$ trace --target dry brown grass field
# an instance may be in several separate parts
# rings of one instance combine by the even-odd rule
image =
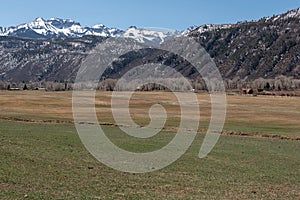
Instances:
[[[226,121],[224,131],[242,133],[269,134],[273,134],[293,136],[300,136],[300,97],[262,96],[242,96],[238,95],[234,96],[231,95],[227,97],[227,108]],[[29,120],[38,122],[42,120],[52,122],[58,121],[61,122],[72,122],[72,92],[56,92],[34,91],[0,91],[0,116],[2,120]],[[166,126],[168,128],[176,128],[180,120],[180,108],[175,96],[169,92],[136,92],[132,97],[130,103],[130,111],[134,120],[138,123],[145,124],[149,123],[148,109],[155,103],[159,103],[164,106],[168,113],[168,120]],[[100,123],[114,123],[111,110],[111,92],[97,92],[96,99],[96,105],[98,118]],[[197,94],[198,98],[201,118],[200,129],[205,129],[210,119],[210,98],[208,94]]]

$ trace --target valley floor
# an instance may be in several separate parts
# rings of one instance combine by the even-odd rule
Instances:
[[[83,146],[76,132],[72,117],[72,92],[16,91],[0,91],[0,199],[82,199],[238,199],[300,199],[300,193],[300,139],[300,109],[299,98],[293,97],[269,97],[227,96],[227,115],[224,131],[213,151],[205,158],[199,160],[198,153],[204,136],[203,131],[207,128],[210,112],[209,95],[199,94],[198,98],[200,105],[201,121],[198,135],[186,154],[171,165],[159,171],[143,174],[130,174],[116,171],[102,164],[93,158]],[[174,135],[174,129],[179,123],[178,113],[179,109],[172,93],[164,93],[154,92],[133,94],[130,110],[135,113],[134,120],[141,125],[149,123],[148,110],[153,103],[160,101],[170,115],[170,120],[167,121],[165,130],[154,137],[146,140],[127,137],[118,127],[113,126],[114,122],[110,109],[110,102],[111,92],[99,92],[96,96],[97,115],[100,123],[110,139],[121,148],[135,152],[146,152],[156,150],[167,144]],[[227,135],[231,133],[249,136]]]

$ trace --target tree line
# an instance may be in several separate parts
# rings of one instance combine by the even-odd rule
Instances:
[[[190,80],[188,85],[186,81],[175,78],[165,78],[167,79],[153,80],[149,80],[149,83],[143,85],[139,85],[139,80],[134,80],[127,82],[117,84],[118,80],[114,79],[107,79],[100,82],[96,84],[92,83],[76,83],[76,84],[69,82],[52,82],[48,81],[36,82],[14,82],[0,81],[0,90],[9,90],[13,89],[26,90],[35,90],[58,91],[67,91],[75,89],[82,90],[87,90],[94,89],[104,91],[118,91],[131,90],[133,89],[143,91],[153,91],[157,90],[162,91],[185,91],[189,90],[198,91],[207,91],[213,89],[208,87],[214,87],[213,90],[220,90],[222,83],[217,81],[211,80],[212,85],[208,86],[206,81],[203,79],[196,79]],[[300,90],[300,80],[289,77],[283,76],[279,76],[273,79],[267,79],[261,78],[251,81],[243,79],[227,79],[223,81],[226,90],[240,90],[243,88],[251,88],[255,90],[275,91]],[[170,85],[172,88],[165,87]]]

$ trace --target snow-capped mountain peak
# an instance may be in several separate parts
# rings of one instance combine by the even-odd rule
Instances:
[[[95,29],[100,29],[105,27],[105,25],[101,24],[97,24],[91,27]]]
[[[45,20],[41,17],[39,17],[35,19],[35,22],[45,22]]]
[[[81,26],[80,23],[73,20],[67,19],[52,18],[49,20],[47,20],[48,23],[55,27],[59,29],[64,29],[69,28],[73,26]]]
[[[30,38],[41,38],[64,37],[81,37],[85,35],[92,35],[101,36],[105,37],[112,36],[122,33],[124,31],[114,28],[109,28],[102,24],[99,24],[92,27],[86,27],[81,25],[80,23],[73,20],[67,19],[51,18],[48,20],[43,19],[42,17],[37,17],[34,21],[24,24],[19,25],[15,27],[4,28],[0,28],[0,36],[10,36]]]

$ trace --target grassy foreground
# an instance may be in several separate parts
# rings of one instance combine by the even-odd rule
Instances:
[[[115,171],[95,160],[85,149],[80,140],[72,123],[71,92],[53,92],[25,91],[23,92],[0,92],[0,199],[175,199],[300,199],[300,140],[285,140],[266,138],[231,136],[222,135],[212,152],[205,159],[199,159],[198,154],[204,134],[199,133],[194,142],[186,154],[170,166],[156,172],[143,174],[131,174]],[[225,130],[234,131],[300,136],[300,109],[299,98],[228,96],[228,109]],[[159,100],[171,114],[167,126],[171,128],[178,124],[178,106],[171,93],[138,93],[133,96],[131,108],[136,115],[136,121],[142,124],[147,123],[148,117],[146,111],[150,105]],[[139,152],[152,151],[166,145],[175,134],[170,131],[165,131],[149,140],[134,139],[123,134],[117,127],[109,126],[103,126],[110,139],[120,147],[130,151]],[[98,93],[97,100],[98,118],[104,122],[114,122],[109,109],[110,93]],[[205,95],[198,95],[201,108],[202,129],[206,127],[210,112],[209,97]]]
[[[200,160],[197,156],[202,140],[201,133],[186,154],[180,159],[168,167],[156,172],[144,174],[129,174],[116,171],[109,168],[95,160],[85,149],[79,139],[73,125],[35,124],[16,122],[0,122],[1,129],[0,134],[0,199],[114,199],[196,199],[299,199],[300,195],[300,148],[299,141],[290,141],[286,140],[251,138],[235,136],[222,136],[214,149],[208,157]],[[173,133],[163,132],[152,143],[129,141],[122,135],[117,127],[106,127],[105,130],[113,141],[121,147],[134,151],[147,151],[165,144],[166,140]]]

